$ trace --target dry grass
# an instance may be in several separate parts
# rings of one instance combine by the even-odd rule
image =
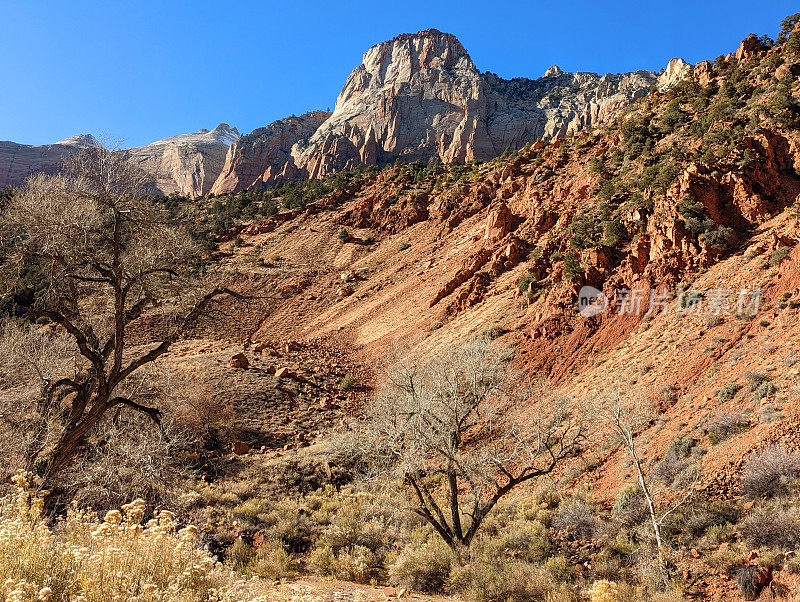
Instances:
[[[42,500],[34,495],[29,487],[27,475],[20,472],[13,478],[18,489],[14,495],[0,500],[0,598],[7,602],[39,601],[108,602],[119,600],[136,601],[179,601],[268,600],[247,589],[251,585],[235,580],[234,573],[219,564],[198,546],[198,530],[191,525],[178,530],[173,513],[163,510],[158,512],[153,519],[144,524],[145,504],[139,499],[118,510],[112,510],[101,520],[92,513],[74,510],[51,526],[39,518]]]

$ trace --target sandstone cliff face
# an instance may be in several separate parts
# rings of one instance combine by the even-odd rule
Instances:
[[[208,194],[223,168],[228,150],[239,137],[239,131],[225,124],[219,124],[213,131],[203,130],[193,134],[186,134],[170,137],[139,148],[123,150],[146,171],[155,177],[157,188],[165,195],[175,192],[193,199]]]
[[[192,198],[196,198],[208,194],[222,169],[228,149],[239,137],[239,132],[225,124],[220,124],[213,131],[203,130],[196,133],[173,136],[142,147],[121,150],[153,177],[158,190],[165,195],[176,193]],[[72,137],[52,145],[34,146],[22,145],[10,142],[0,142],[0,188],[8,186],[21,187],[29,175],[36,172],[54,173],[58,171],[64,158],[79,149],[99,144],[92,135],[85,134]]]
[[[508,81],[493,74],[480,72],[460,42],[454,36],[431,29],[414,34],[405,34],[371,48],[364,54],[362,63],[351,73],[338,97],[334,112],[311,132],[291,132],[299,141],[287,152],[284,120],[250,135],[232,147],[223,173],[213,189],[215,193],[231,192],[257,185],[266,185],[291,177],[318,177],[363,165],[386,165],[398,159],[405,161],[440,159],[445,162],[493,158],[507,149],[517,149],[536,139],[554,139],[608,120],[633,99],[646,95],[658,78],[647,70],[624,74],[565,73],[554,65],[539,79],[516,78]]]
[[[265,127],[256,130],[236,141],[228,150],[220,173],[210,192],[217,194],[235,192],[263,183],[274,183],[280,180],[291,178],[298,174],[290,155],[291,147],[299,141],[310,137],[319,126],[331,115],[327,111],[313,111],[297,117],[293,116],[276,121]]]
[[[508,148],[514,149],[538,138],[556,138],[604,121],[633,99],[645,95],[656,79],[652,73],[646,72],[602,76],[589,73],[564,73],[555,66],[537,80],[522,78],[505,80],[491,73],[481,74],[462,45],[454,36],[433,29],[414,34],[402,35],[373,47],[365,53],[362,63],[351,74],[337,100],[333,115],[320,127],[305,146],[292,148],[292,156],[298,168],[311,177],[320,177],[337,170],[363,165],[387,164],[399,158],[405,161],[439,159],[446,162],[493,158]]]
[[[692,72],[692,66],[681,58],[674,58],[669,61],[667,66],[663,73],[658,77],[657,84],[657,88],[660,92],[664,92],[674,85],[679,82]]]
[[[0,189],[10,186],[17,187],[22,186],[31,174],[40,172],[49,173],[54,173],[58,171],[63,160],[72,153],[81,148],[97,145],[98,143],[91,135],[85,134],[75,136],[51,145],[34,146],[18,144],[13,142],[0,141]]]

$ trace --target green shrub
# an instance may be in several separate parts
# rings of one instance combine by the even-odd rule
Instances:
[[[530,299],[534,293],[530,285],[537,280],[535,274],[532,272],[530,272],[522,276],[521,276],[518,282],[518,289],[520,293],[529,297]]]
[[[721,404],[729,401],[733,399],[742,387],[738,383],[732,382],[719,390],[718,395],[718,400]]]
[[[357,378],[353,375],[348,373],[342,379],[339,385],[339,389],[346,391],[350,390],[358,386],[359,382]]]
[[[574,253],[569,252],[565,254],[564,261],[564,267],[563,272],[565,277],[569,280],[575,280],[582,276],[583,272],[580,262]]]
[[[407,242],[403,242],[399,247],[399,251],[403,251],[409,249],[411,246],[411,244]]]
[[[405,588],[413,590],[433,593],[442,591],[448,580],[453,563],[453,555],[451,550],[436,536],[433,540],[412,543],[403,548],[389,566],[389,575],[392,581]]]
[[[757,402],[763,401],[762,400],[772,396],[777,392],[777,388],[772,382],[768,381],[763,381],[758,387],[754,393],[754,400]]]
[[[780,246],[775,249],[770,255],[768,262],[769,266],[777,266],[788,256],[790,249],[788,246]]]
[[[680,305],[683,310],[695,304],[700,302],[703,298],[703,294],[698,291],[694,291],[685,293],[680,296]]]
[[[612,512],[614,517],[621,521],[624,524],[632,526],[639,524],[646,519],[648,512],[645,498],[643,493],[639,487],[635,485],[629,485],[622,488],[618,494]]]
[[[518,560],[512,560],[502,563],[480,561],[461,567],[456,567],[451,575],[450,590],[460,593],[470,602],[528,602],[534,600],[561,602],[577,602],[581,599],[576,592],[566,584],[554,582],[553,575],[540,568]]]
[[[349,232],[345,229],[341,229],[338,234],[338,238],[342,243],[346,243],[350,238],[350,236]]]

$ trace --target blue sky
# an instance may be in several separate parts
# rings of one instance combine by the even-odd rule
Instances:
[[[695,62],[732,51],[749,32],[775,36],[781,19],[799,8],[790,1],[638,1],[442,2],[407,0],[403,2],[230,1],[112,1],[0,0],[0,71],[4,76],[0,95],[0,139],[42,145],[80,133],[90,133],[134,147],[168,136],[229,123],[245,133],[289,114],[333,106],[344,81],[369,46],[398,34],[432,27],[455,34],[467,48],[478,68],[507,77],[537,77],[554,62],[566,70],[616,72],[640,69],[660,70],[673,55]]]

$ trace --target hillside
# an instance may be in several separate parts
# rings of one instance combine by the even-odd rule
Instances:
[[[346,346],[353,362],[365,368],[362,382],[373,382],[373,368],[395,340],[411,340],[427,349],[447,347],[470,336],[487,335],[515,349],[515,365],[526,373],[548,376],[563,394],[589,399],[617,382],[654,403],[658,412],[637,439],[652,471],[679,441],[691,441],[698,455],[689,460],[704,475],[696,487],[696,504],[729,502],[739,505],[741,472],[754,451],[776,444],[797,448],[800,394],[797,388],[800,292],[800,209],[800,135],[797,128],[797,55],[745,41],[736,53],[696,67],[668,91],[637,101],[611,125],[549,143],[539,142],[485,163],[400,165],[366,176],[306,206],[228,232],[220,267],[243,286],[288,293],[238,334],[248,355],[262,342],[299,341],[301,345]],[[633,474],[623,450],[601,448],[565,467],[556,481],[561,487],[587,488],[601,505],[609,509]],[[699,597],[733,596],[737,586],[721,566],[738,566],[735,552],[724,562],[713,545],[700,541],[698,555],[678,562],[694,576],[686,585]],[[585,318],[579,311],[579,293],[584,286],[597,287],[609,302],[605,310]],[[777,579],[796,587],[795,577],[785,572]]]

